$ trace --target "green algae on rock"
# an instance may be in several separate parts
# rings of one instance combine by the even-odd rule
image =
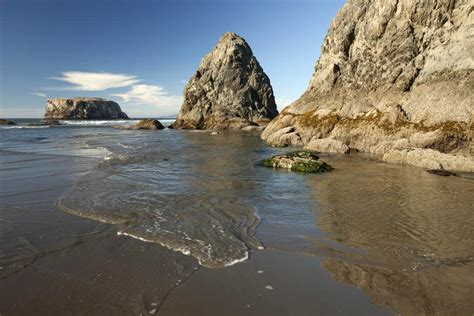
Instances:
[[[263,160],[260,163],[263,167],[288,169],[293,171],[314,173],[327,172],[334,169],[329,165],[324,162],[319,160],[319,158],[316,154],[306,151],[298,151],[280,155],[276,155],[271,158]]]

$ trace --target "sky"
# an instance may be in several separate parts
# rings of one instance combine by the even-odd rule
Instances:
[[[197,68],[201,59],[215,46],[220,36],[226,32],[234,32],[246,39],[271,81],[279,110],[298,98],[306,89],[320,53],[320,49],[331,21],[346,0],[0,0],[0,117],[15,118],[42,117],[47,98],[85,96],[106,98],[118,102],[123,110],[132,117],[171,117],[179,111],[185,85]]]

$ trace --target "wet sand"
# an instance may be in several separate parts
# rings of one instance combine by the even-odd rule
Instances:
[[[324,315],[444,314],[472,315],[474,308],[474,217],[472,212],[474,183],[469,174],[458,177],[438,177],[418,168],[381,163],[364,156],[323,156],[336,170],[326,175],[306,175],[255,167],[252,163],[278,149],[264,148],[256,135],[244,134],[211,136],[201,133],[158,134],[109,134],[101,129],[99,137],[124,140],[128,135],[135,141],[150,140],[151,156],[167,151],[160,147],[159,137],[177,137],[178,146],[189,147],[191,151],[209,146],[207,153],[214,159],[206,160],[206,151],[186,156],[206,164],[191,165],[192,177],[185,173],[184,182],[167,168],[168,159],[182,167],[183,161],[170,154],[161,156],[157,165],[131,164],[122,174],[136,181],[136,173],[154,188],[173,194],[178,188],[210,193],[206,195],[193,195],[202,203],[200,207],[209,207],[234,198],[246,205],[253,205],[260,221],[255,234],[245,235],[261,242],[265,249],[250,249],[250,259],[222,269],[212,269],[201,266],[195,258],[153,243],[118,235],[128,223],[109,224],[64,212],[58,205],[58,200],[72,190],[75,182],[91,174],[104,159],[64,154],[72,151],[66,147],[58,153],[39,146],[36,153],[24,153],[8,150],[0,152],[0,315],[74,315],[81,314],[104,315]],[[87,201],[90,208],[92,201],[112,203],[107,190],[95,190],[103,194]],[[148,198],[147,211],[152,212],[155,202]],[[208,204],[203,203],[220,196],[216,187],[223,198]],[[228,141],[234,141],[235,148],[228,149]],[[87,153],[94,152],[94,147],[86,147]],[[84,146],[75,144],[80,154]],[[177,199],[165,200],[173,206]],[[78,213],[97,209],[79,209]],[[164,176],[167,181],[155,181]]]
[[[194,258],[170,250],[155,243],[144,242],[125,236],[117,236],[117,229],[110,225],[66,214],[56,207],[57,201],[96,160],[42,154],[36,155],[8,152],[2,152],[3,175],[0,210],[3,218],[0,245],[0,314],[5,315],[73,315],[82,314],[105,315],[138,315],[142,314],[175,315],[240,315],[244,314],[311,315],[315,313],[336,314],[346,314],[355,311],[365,314],[385,314],[387,310],[374,305],[360,289],[333,281],[327,272],[321,268],[321,259],[279,251],[264,250],[253,253],[250,260],[225,269],[211,269],[200,266]]]

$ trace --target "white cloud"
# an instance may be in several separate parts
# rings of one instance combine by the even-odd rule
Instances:
[[[120,97],[126,108],[125,112],[134,117],[152,117],[174,115],[178,113],[183,99],[182,96],[169,95],[163,87],[156,85],[141,84],[139,85],[133,85],[128,92],[122,93],[111,94],[111,96]]]
[[[294,100],[280,98],[276,98],[275,101],[277,105],[277,107],[279,111],[283,110],[286,106],[290,105]]]
[[[39,92],[35,92],[31,94],[39,97],[47,98],[45,97],[47,97],[46,94]]]
[[[52,77],[51,79],[59,80],[73,84],[74,85],[63,89],[68,90],[93,91],[101,91],[106,90],[112,88],[118,88],[130,86],[134,84],[139,82],[140,80],[136,79],[136,76],[124,74],[104,73],[87,72],[73,71],[68,72],[63,72],[61,77]]]

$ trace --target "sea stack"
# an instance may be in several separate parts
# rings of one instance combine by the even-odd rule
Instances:
[[[278,115],[272,87],[269,79],[255,57],[250,47],[244,39],[234,33],[229,32],[222,36],[214,49],[203,58],[196,72],[189,81],[184,90],[184,101],[173,128],[192,129],[211,129],[215,130],[228,129],[240,129],[247,126],[267,124],[271,119]]]
[[[128,117],[121,109],[118,103],[100,98],[88,98],[79,97],[75,98],[66,98],[48,99],[47,102],[46,111],[44,117],[46,119],[97,119],[128,119]]]
[[[261,135],[268,143],[279,146],[296,145],[306,145],[317,139],[334,140],[359,151],[384,154],[384,160],[412,164],[415,159],[420,167],[436,166],[442,169],[450,168],[474,172],[473,147],[472,143],[474,112],[474,20],[472,16],[472,2],[468,0],[419,1],[411,0],[392,1],[382,0],[350,0],[341,9],[332,23],[323,45],[320,58],[306,92],[270,123]],[[416,148],[417,159],[410,158]],[[457,163],[449,163],[454,158]]]

